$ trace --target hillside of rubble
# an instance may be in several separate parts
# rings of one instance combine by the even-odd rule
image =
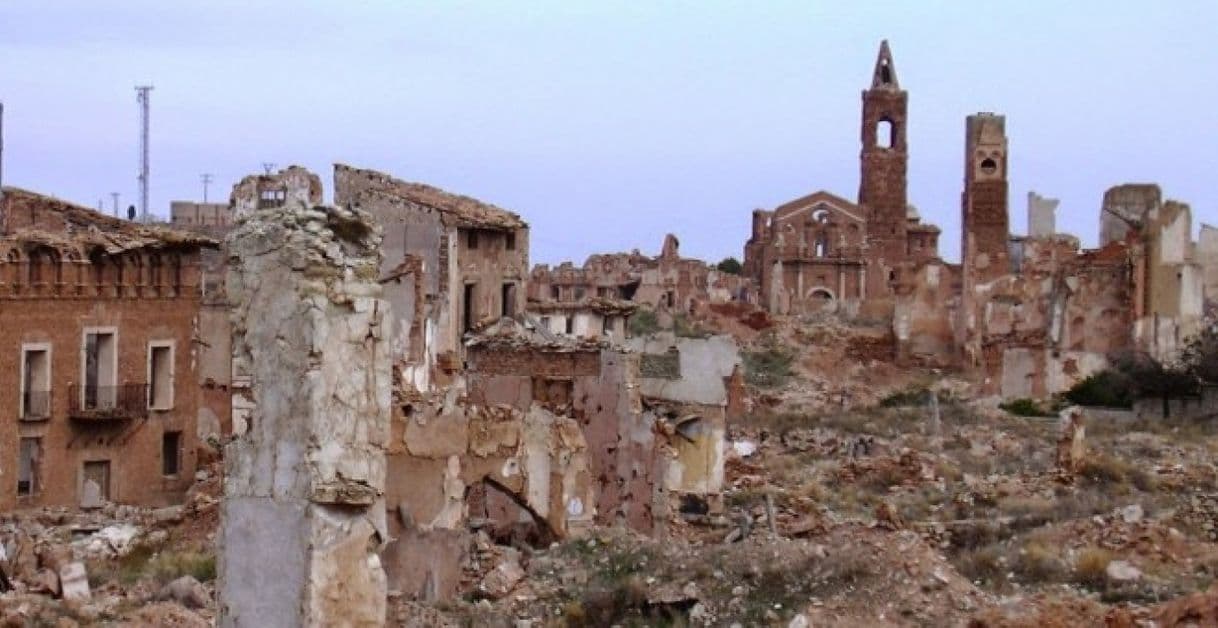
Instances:
[[[1063,454],[1062,423],[1056,416],[1018,416],[977,395],[973,383],[949,373],[898,367],[884,358],[887,337],[882,329],[846,326],[832,320],[772,318],[754,311],[723,311],[673,323],[684,333],[732,332],[742,344],[747,370],[748,416],[729,427],[723,515],[687,510],[657,539],[612,526],[594,528],[586,535],[540,546],[479,531],[465,554],[463,594],[457,599],[426,604],[401,591],[390,591],[390,624],[423,626],[1066,626],[1205,625],[1218,621],[1218,468],[1218,428],[1206,423],[1088,421]],[[219,464],[199,472],[186,505],[154,510],[111,505],[84,514],[52,509],[6,515],[0,520],[0,558],[7,567],[0,602],[0,626],[130,625],[209,626],[215,619],[216,539],[220,494]]]

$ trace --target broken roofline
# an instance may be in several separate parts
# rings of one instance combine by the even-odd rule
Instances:
[[[439,211],[454,227],[473,228],[509,231],[528,227],[518,214],[474,198],[449,192],[427,184],[405,181],[375,170],[357,168],[337,162],[334,166],[336,177],[341,173],[364,177],[378,185],[363,192],[422,205]]]
[[[32,204],[39,210],[57,213],[67,225],[84,229],[71,233],[58,233],[44,228],[24,227],[13,229],[3,236],[4,240],[63,246],[74,244],[101,246],[108,254],[141,248],[167,248],[172,246],[210,248],[220,248],[217,240],[189,231],[135,223],[112,217],[98,211],[50,196],[15,187],[5,186],[2,207],[5,212]],[[5,216],[5,228],[9,225],[8,216]]]

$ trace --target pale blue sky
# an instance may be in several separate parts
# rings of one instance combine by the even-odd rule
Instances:
[[[171,199],[199,199],[199,173],[214,173],[211,198],[226,198],[232,182],[268,162],[305,165],[321,174],[329,192],[332,161],[377,169],[490,201],[518,212],[532,225],[533,261],[583,260],[589,253],[636,248],[655,254],[666,231],[680,236],[683,254],[715,260],[740,253],[754,207],[768,208],[817,189],[857,197],[859,104],[881,39],[890,39],[900,83],[910,92],[910,201],[944,230],[941,253],[958,260],[964,116],[982,110],[1006,114],[1010,148],[1012,230],[1023,232],[1027,190],[1061,198],[1058,227],[1094,245],[1103,189],[1120,182],[1159,181],[1167,196],[1192,203],[1195,221],[1218,223],[1218,2],[757,2],[246,2],[0,0],[0,99],[6,104],[5,182],[93,205],[118,190],[124,207],[136,199],[137,119],[134,84],[153,82],[152,208],[164,216]]]

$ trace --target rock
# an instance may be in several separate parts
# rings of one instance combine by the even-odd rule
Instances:
[[[157,546],[164,544],[168,539],[169,535],[167,531],[163,530],[154,530],[148,534],[147,539],[146,538],[148,545]]]
[[[731,447],[736,456],[743,458],[751,456],[757,451],[757,445],[755,442],[747,440],[741,440],[731,442]]]
[[[795,615],[788,624],[788,628],[808,628],[810,625],[806,616],[801,613]]]
[[[1133,504],[1131,505],[1117,509],[1117,513],[1125,523],[1138,523],[1144,518],[1144,510],[1140,504]]]
[[[520,580],[524,578],[524,572],[516,558],[510,555],[484,576],[479,585],[479,591],[488,598],[496,600],[508,595]]]
[[[158,524],[163,525],[177,523],[183,520],[184,512],[184,506],[179,505],[156,509],[151,512],[154,521]]]
[[[40,593],[58,597],[60,594],[60,583],[59,576],[52,569],[43,568],[37,572],[28,584],[31,592]]]
[[[91,593],[84,564],[80,562],[71,562],[62,566],[59,570],[59,576],[62,598],[67,601],[82,601],[91,599]]]
[[[158,599],[174,601],[189,609],[198,609],[206,607],[210,602],[210,596],[201,583],[191,576],[186,575],[172,581],[164,586],[158,594]]]
[[[1126,561],[1118,560],[1114,560],[1109,563],[1105,571],[1107,577],[1110,581],[1117,582],[1131,582],[1139,580],[1142,576],[1142,572],[1138,569]]]

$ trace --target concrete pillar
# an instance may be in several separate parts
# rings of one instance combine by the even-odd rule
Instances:
[[[391,387],[389,344],[381,337],[388,315],[378,282],[381,234],[365,211],[312,206],[289,199],[284,207],[250,211],[229,236],[230,268],[226,284],[232,304],[233,368],[235,377],[250,382],[241,392],[248,419],[247,429],[225,448],[226,469],[220,538],[219,625],[229,627],[296,626],[380,626],[386,617],[386,580],[377,552],[386,539],[383,501]]]

